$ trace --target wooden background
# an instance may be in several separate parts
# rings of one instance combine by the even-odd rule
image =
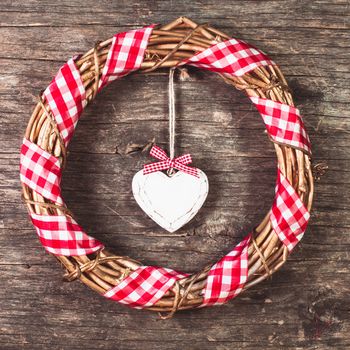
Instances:
[[[0,0],[0,161],[0,349],[255,349],[350,349],[350,231],[349,200],[350,144],[349,125],[350,1],[100,1],[88,0],[40,1]],[[171,320],[161,322],[156,314],[129,309],[100,297],[78,282],[62,283],[63,272],[56,260],[42,249],[20,199],[19,168],[19,146],[38,92],[46,87],[60,66],[72,55],[87,51],[97,40],[109,38],[115,33],[155,22],[164,23],[184,15],[202,23],[208,22],[231,35],[246,40],[265,51],[280,65],[294,93],[297,105],[301,110],[313,144],[314,162],[326,161],[330,169],[317,185],[311,223],[303,240],[282,270],[266,281],[224,306],[179,313]],[[210,183],[210,193],[204,207],[192,222],[174,234],[165,233],[141,212],[131,195],[131,178],[149,158],[142,148],[154,139],[162,146],[167,145],[167,71],[131,76],[107,87],[84,113],[70,147],[69,164],[63,179],[64,197],[82,226],[118,254],[127,254],[148,264],[157,264],[191,272],[217,260],[254,227],[269,209],[273,198],[276,162],[273,148],[267,139],[261,119],[246,97],[223,82],[214,74],[190,68],[191,81],[176,83],[178,120],[177,125],[177,152],[191,151],[197,166],[207,173]]]

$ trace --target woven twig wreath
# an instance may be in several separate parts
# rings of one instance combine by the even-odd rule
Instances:
[[[21,151],[21,178],[24,198],[31,218],[41,241],[47,251],[55,255],[67,271],[64,277],[68,280],[78,279],[100,294],[133,307],[168,313],[164,317],[170,317],[178,310],[224,303],[246,289],[262,281],[281,267],[294,247],[300,240],[306,228],[313,198],[313,180],[310,161],[310,145],[299,111],[294,107],[292,97],[286,81],[278,67],[261,51],[242,41],[234,39],[207,25],[199,25],[188,19],[182,17],[166,25],[146,27],[142,29],[118,34],[106,41],[98,43],[93,49],[68,61],[60,70],[50,85],[41,95],[28,125]],[[186,274],[155,266],[146,266],[126,256],[116,256],[105,249],[101,243],[86,234],[74,220],[71,213],[61,198],[60,179],[66,160],[66,149],[83,108],[95,98],[98,91],[111,81],[137,70],[145,72],[164,67],[174,67],[187,64],[218,72],[227,83],[246,92],[262,116],[276,151],[278,163],[276,195],[272,208],[260,224],[240,243],[216,264],[207,266],[195,274]]]

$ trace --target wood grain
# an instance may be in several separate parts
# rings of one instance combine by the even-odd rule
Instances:
[[[348,105],[350,86],[349,57],[350,1],[204,1],[200,2],[172,1],[113,2],[105,1],[3,1],[0,10],[0,97],[0,283],[0,349],[88,349],[92,348],[115,349],[266,349],[346,349],[350,347],[349,251],[350,245],[349,193],[350,187],[350,123]],[[326,161],[330,169],[317,185],[311,223],[302,242],[278,274],[222,307],[179,313],[172,320],[161,322],[151,313],[133,310],[105,300],[78,283],[61,283],[62,271],[53,258],[44,252],[28,219],[25,207],[21,204],[18,169],[20,143],[38,92],[47,85],[61,64],[74,54],[86,51],[96,40],[106,38],[119,31],[155,22],[165,23],[181,15],[191,17],[199,22],[208,22],[240,39],[246,40],[268,53],[282,68],[294,93],[297,105],[302,111],[313,145],[314,162]],[[191,265],[197,269],[221,256],[258,222],[272,203],[275,174],[275,155],[258,114],[248,100],[212,74],[190,68],[191,80],[176,84],[178,108],[177,152],[191,150],[196,165],[208,173],[211,189],[206,204],[193,221],[175,234],[165,233],[144,215],[132,198],[130,183],[133,175],[148,158],[146,152],[132,151],[132,143],[141,147],[154,138],[161,145],[167,144],[167,71],[131,76],[106,88],[85,112],[70,147],[68,166],[63,179],[64,197],[79,221],[87,231],[121,254],[126,254],[150,264],[158,264],[182,270]],[[92,142],[97,132],[98,142]]]

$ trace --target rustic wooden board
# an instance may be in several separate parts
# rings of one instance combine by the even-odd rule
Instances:
[[[350,165],[349,71],[350,1],[149,1],[24,1],[2,0],[0,8],[0,209],[0,349],[176,349],[350,349],[350,257],[350,219],[349,215]],[[300,246],[278,274],[224,306],[179,313],[171,320],[161,322],[154,313],[133,310],[104,299],[77,282],[69,284],[61,282],[62,270],[53,258],[42,250],[21,202],[18,169],[20,143],[38,92],[47,85],[61,64],[74,54],[87,51],[97,39],[105,39],[117,32],[155,22],[165,23],[184,14],[199,22],[207,22],[266,51],[282,68],[296,97],[296,103],[303,113],[313,146],[314,162],[326,161],[330,169],[317,185],[311,223]],[[69,163],[63,179],[64,197],[84,228],[118,253],[126,254],[150,264],[159,264],[178,269],[192,271],[218,259],[259,221],[270,207],[273,197],[276,161],[272,145],[268,141],[260,117],[246,98],[211,74],[190,68],[191,80],[176,84],[178,108],[177,152],[191,151],[196,165],[208,174],[211,189],[206,204],[193,221],[178,232],[170,234],[159,228],[139,209],[131,194],[131,177],[149,157],[139,150],[131,152],[131,144],[142,146],[154,139],[161,145],[167,144],[167,71],[131,76],[106,88],[84,114],[70,148]]]

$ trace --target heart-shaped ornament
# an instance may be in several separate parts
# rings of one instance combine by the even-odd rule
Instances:
[[[198,169],[198,177],[179,171],[172,176],[168,176],[164,173],[160,171],[144,174],[142,169],[134,175],[132,183],[132,189],[135,200],[147,215],[163,228],[170,232],[176,231],[192,219],[197,213],[204,203],[208,193],[209,187],[208,179],[204,172]]]

